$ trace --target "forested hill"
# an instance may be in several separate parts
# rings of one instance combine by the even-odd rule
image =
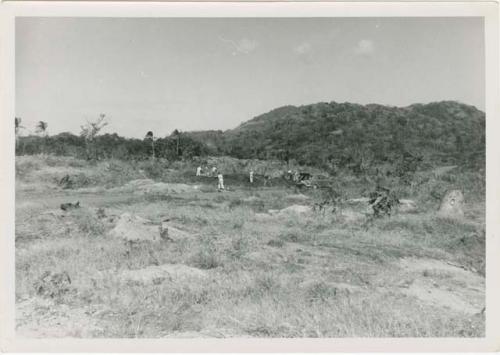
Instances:
[[[332,164],[350,164],[363,161],[380,162],[396,159],[404,153],[420,156],[437,163],[484,163],[485,137],[485,114],[474,107],[452,101],[444,101],[427,104],[416,104],[406,107],[393,107],[374,104],[364,105],[345,103],[319,103],[297,107],[293,106],[281,107],[247,121],[233,130],[223,131],[191,132],[191,137],[202,142],[210,147],[213,153],[226,154],[240,158],[277,158],[283,160],[295,160],[301,164],[321,166]]]
[[[424,160],[433,165],[464,165],[476,167],[484,166],[485,150],[485,114],[474,107],[451,101],[444,101],[427,104],[417,104],[401,108],[373,104],[365,105],[346,103],[319,103],[297,107],[293,106],[281,107],[247,121],[234,129],[225,131],[214,131],[180,132],[175,130],[170,136],[139,139],[124,138],[116,134],[97,135],[92,142],[86,142],[83,136],[66,133],[51,136],[47,135],[16,136],[16,155],[44,153],[92,158],[148,159],[154,156],[170,160],[189,159],[197,156],[226,155],[246,159],[273,159],[330,169],[346,167],[354,171],[359,171],[366,167],[395,162],[406,156]]]

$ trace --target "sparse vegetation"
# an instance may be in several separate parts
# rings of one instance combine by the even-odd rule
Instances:
[[[388,153],[400,151],[403,138],[394,135],[404,129],[416,129],[419,122],[432,130],[438,125],[430,118],[441,114],[440,138],[455,116],[446,113],[453,103],[432,104],[401,109],[332,103],[276,110],[230,132],[205,134],[218,143],[207,149],[200,141],[205,133],[177,132],[171,136],[157,139],[148,134],[144,140],[128,140],[116,135],[95,135],[92,157],[97,159],[86,160],[85,142],[79,137],[67,134],[44,137],[46,154],[40,154],[40,137],[21,137],[16,156],[16,278],[17,332],[27,336],[86,337],[375,337],[482,337],[485,333],[484,297],[485,247],[485,167],[457,155],[449,158],[457,167],[443,169],[436,153],[439,149],[453,155],[458,141],[441,139],[447,146],[419,149],[437,133],[432,131],[420,142],[414,136],[408,144],[416,153],[394,156]],[[124,212],[135,216],[160,235],[160,225],[168,224],[171,235],[167,240],[126,241],[110,234]],[[343,152],[330,157],[315,149],[314,140],[328,139],[312,135],[310,141],[300,141],[303,117],[310,119],[311,126],[326,125],[337,132],[333,146]],[[470,121],[451,133],[479,149],[485,149],[480,130],[485,120],[474,108],[458,105],[458,109],[469,114]],[[441,197],[450,189],[460,189],[465,195],[465,217],[458,219],[436,216]],[[301,166],[313,175],[311,188],[296,189],[282,173],[289,165],[297,167],[303,158],[314,167]],[[199,164],[223,168],[227,190],[219,194],[214,176],[194,176]],[[267,132],[254,140],[273,138],[268,157],[248,141],[250,130],[261,131]],[[419,207],[410,214],[398,210],[398,200],[412,199]],[[390,124],[399,124],[383,138],[374,126]],[[250,151],[234,151],[233,137],[240,137],[239,147],[255,147]],[[62,210],[59,205],[79,201],[79,208]],[[234,157],[207,155],[211,148]],[[296,126],[300,128],[288,141],[281,135],[285,130],[292,134]],[[248,183],[249,167],[255,171],[255,184]],[[163,266],[176,267],[175,272],[162,270]],[[371,154],[366,142],[374,143]],[[265,177],[270,176],[271,183],[264,185]],[[371,122],[367,130],[361,122]],[[21,122],[16,119],[16,133]]]

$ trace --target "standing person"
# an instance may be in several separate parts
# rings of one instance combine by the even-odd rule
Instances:
[[[249,174],[249,180],[251,184],[253,184],[254,176],[254,172],[252,169]]]
[[[198,166],[196,170],[196,176],[201,176],[201,172],[202,170],[201,166]]]
[[[218,190],[219,192],[223,190],[224,190],[224,186],[223,175],[220,171],[217,176],[218,180]]]

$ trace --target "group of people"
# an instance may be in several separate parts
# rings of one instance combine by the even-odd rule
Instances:
[[[217,176],[218,182],[218,191],[221,191],[225,189],[224,184],[224,178],[222,172],[218,171],[217,167],[213,166],[210,172],[208,166],[203,169],[201,166],[198,166],[196,170],[196,176]],[[249,176],[249,181],[252,185],[254,182],[254,171],[250,169]]]
[[[216,176],[217,174],[217,169],[214,165],[210,171],[207,165],[205,168],[203,168],[200,166],[198,166],[196,170],[196,176]]]
[[[224,186],[224,180],[222,172],[218,171],[217,167],[213,166],[209,171],[209,169],[207,165],[204,169],[200,166],[198,166],[196,170],[196,176],[213,176],[211,177],[217,176],[218,182],[218,191],[221,191],[225,189]]]
[[[196,170],[196,176],[206,176],[217,177],[218,181],[218,191],[221,191],[225,189],[224,184],[224,177],[221,171],[218,171],[217,167],[213,166],[210,170],[208,166],[202,168],[202,166],[198,166]],[[287,179],[295,182],[303,184],[308,182],[312,175],[308,173],[301,173],[297,171],[288,170],[286,176]],[[251,185],[252,183],[253,185],[255,174],[252,168],[249,172],[248,178]],[[268,181],[271,179],[270,176],[265,176],[264,182],[264,186],[266,186]]]

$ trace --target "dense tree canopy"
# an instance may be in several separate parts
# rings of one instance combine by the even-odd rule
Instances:
[[[349,103],[320,103],[298,107],[292,106],[281,107],[247,121],[235,129],[226,131],[211,131],[181,132],[177,129],[169,136],[161,138],[154,137],[154,152],[156,157],[172,160],[189,159],[195,156],[224,155],[248,159],[278,159],[286,162],[295,161],[301,164],[333,169],[346,167],[356,171],[368,165],[401,162],[411,156],[438,164],[484,164],[485,146],[485,114],[474,107],[451,101],[446,101],[428,104],[417,104],[401,108],[372,104],[363,106]],[[146,139],[132,139],[113,134],[96,135],[93,142],[99,158],[138,159],[149,159],[152,155],[152,130]],[[40,154],[43,144],[45,153],[85,156],[85,138],[68,133],[62,133],[46,138],[44,144],[35,136],[22,137],[17,147],[17,154]]]
[[[358,165],[370,162],[381,163],[398,159],[405,154],[420,156],[437,163],[471,163],[484,161],[485,143],[485,118],[484,113],[471,106],[449,101],[425,104],[418,104],[402,108],[371,104],[365,106],[347,103],[321,103],[299,107],[289,106],[278,108],[244,123],[235,129],[224,132],[196,132],[192,137],[210,145],[214,153],[231,155],[240,158],[276,158],[287,161],[292,159],[302,164],[319,166],[340,165]]]

